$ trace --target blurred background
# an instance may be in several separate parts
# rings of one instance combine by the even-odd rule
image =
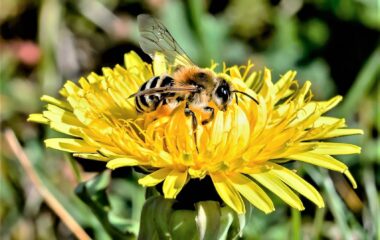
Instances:
[[[27,123],[26,118],[31,113],[41,112],[44,108],[39,98],[44,94],[58,97],[58,91],[67,79],[75,81],[81,76],[94,72],[101,74],[102,67],[112,67],[117,64],[123,65],[123,55],[133,49],[147,61],[151,60],[139,49],[136,16],[142,13],[148,13],[157,17],[164,23],[192,59],[201,66],[209,66],[212,58],[217,62],[225,61],[227,65],[245,64],[250,58],[258,71],[265,66],[272,70],[274,81],[288,70],[297,70],[300,83],[311,79],[315,98],[319,100],[326,99],[338,94],[344,96],[344,101],[330,115],[346,118],[349,127],[364,129],[365,135],[346,137],[340,141],[353,143],[362,147],[362,155],[337,157],[347,164],[358,183],[358,189],[353,190],[342,175],[325,171],[315,167],[295,164],[294,168],[310,182],[320,190],[326,202],[326,208],[318,209],[304,198],[306,210],[300,213],[292,210],[274,196],[276,211],[268,216],[255,209],[245,230],[244,239],[286,239],[288,235],[294,239],[379,239],[380,219],[379,199],[380,179],[380,143],[379,139],[380,119],[379,103],[380,99],[380,50],[379,46],[380,26],[380,2],[376,0],[190,0],[183,1],[167,0],[39,0],[1,0],[0,5],[0,66],[1,158],[0,181],[0,239],[74,239],[73,235],[58,216],[43,200],[9,146],[8,141],[4,136],[4,129],[12,129],[21,143],[33,166],[35,172],[51,195],[59,201],[91,237],[99,239],[119,238],[115,231],[137,232],[140,212],[144,199],[144,190],[136,184],[136,175],[128,169],[102,173],[95,188],[87,185],[87,190],[98,197],[96,201],[89,197],[87,207],[82,200],[87,198],[77,185],[92,178],[106,168],[104,163],[87,160],[75,159],[58,151],[45,149],[42,139],[59,135],[45,127],[34,123]],[[106,211],[96,209],[99,198],[110,208]],[[100,226],[98,219],[106,216],[108,220],[107,226]]]

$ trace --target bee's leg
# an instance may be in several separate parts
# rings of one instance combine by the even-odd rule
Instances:
[[[187,116],[191,116],[192,118],[192,126],[194,130],[197,128],[197,120],[194,112],[189,108],[189,104],[187,102],[184,110],[185,115]]]
[[[238,97],[236,93],[235,94],[235,99],[237,106],[238,104]]]
[[[207,106],[202,109],[208,112],[210,112],[210,116],[209,118],[202,121],[202,125],[205,125],[214,119],[214,108]]]
[[[189,104],[187,103],[186,103],[184,111],[186,117],[187,115],[187,117],[191,116],[192,120],[192,125],[194,137],[195,144],[197,152],[199,152],[198,149],[196,142],[197,140],[197,136],[196,131],[198,124],[197,119],[194,112],[189,108]]]

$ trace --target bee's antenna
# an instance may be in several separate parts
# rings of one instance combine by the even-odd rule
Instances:
[[[253,97],[250,95],[244,92],[236,90],[234,90],[231,92],[240,93],[248,97],[254,101],[258,104],[259,104],[258,100],[257,100]]]

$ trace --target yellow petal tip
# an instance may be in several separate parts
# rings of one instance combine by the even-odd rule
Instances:
[[[357,185],[356,181],[348,169],[343,172],[349,180],[351,183],[354,189],[358,188],[357,187]]]

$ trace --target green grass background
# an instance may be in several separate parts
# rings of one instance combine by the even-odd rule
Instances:
[[[0,5],[0,78],[1,163],[0,176],[0,239],[72,239],[73,235],[43,200],[33,186],[10,149],[3,135],[5,128],[13,129],[30,158],[35,170],[45,185],[92,237],[99,239],[109,239],[115,236],[101,226],[95,214],[75,195],[74,190],[79,182],[87,181],[105,168],[104,163],[76,159],[57,151],[44,149],[43,139],[59,135],[45,127],[25,121],[29,113],[42,112],[43,106],[38,97],[44,94],[58,97],[58,91],[67,79],[75,80],[91,72],[101,73],[101,68],[123,63],[123,55],[133,49],[149,61],[139,48],[136,16],[141,13],[149,13],[162,20],[193,60],[202,66],[208,66],[212,58],[218,62],[224,61],[229,65],[246,63],[249,58],[253,61],[256,70],[261,70],[265,66],[272,70],[274,80],[290,69],[297,71],[300,83],[311,79],[315,99],[323,100],[338,94],[344,96],[343,102],[330,114],[346,118],[349,127],[364,129],[364,136],[344,137],[341,141],[353,143],[362,147],[362,154],[338,158],[348,165],[358,183],[358,189],[353,190],[342,175],[302,164],[292,165],[310,182],[320,190],[326,202],[326,208],[319,209],[303,198],[307,210],[300,212],[291,209],[274,196],[276,211],[268,216],[255,209],[246,229],[243,239],[379,239],[380,219],[379,196],[380,176],[380,147],[379,140],[380,118],[379,104],[380,54],[379,40],[380,32],[380,0],[251,0],[188,0],[184,1],[166,0],[64,0],[1,0]],[[122,169],[112,173],[110,181],[106,176],[108,201],[114,225],[126,226],[131,231],[137,231],[141,208],[144,201],[144,190],[136,184],[136,174],[127,169]]]

